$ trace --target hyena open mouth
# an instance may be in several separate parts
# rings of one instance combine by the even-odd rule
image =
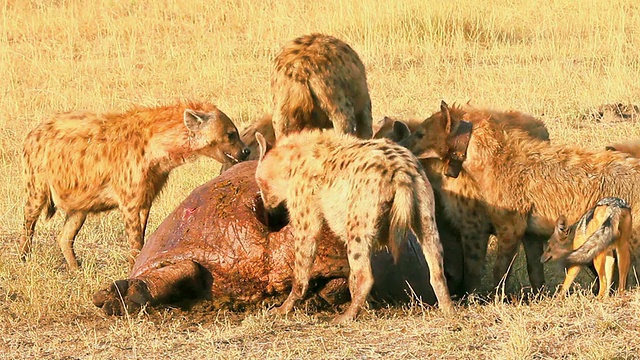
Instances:
[[[254,200],[253,212],[254,211],[256,217],[262,224],[266,226],[270,232],[278,232],[284,228],[285,226],[289,224],[289,216],[288,211],[284,205],[284,204],[279,205],[278,207],[270,211],[268,211],[264,208],[264,204],[261,197],[259,192]]]

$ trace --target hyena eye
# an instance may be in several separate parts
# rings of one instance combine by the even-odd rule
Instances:
[[[416,132],[415,134],[416,138],[420,139],[424,138],[424,133],[420,132]]]
[[[227,133],[227,136],[229,141],[234,141],[236,139],[237,133],[235,132],[231,132]]]

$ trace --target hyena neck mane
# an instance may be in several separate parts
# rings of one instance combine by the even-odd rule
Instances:
[[[205,112],[212,112],[218,110],[214,105],[196,102],[178,102],[180,103],[153,108],[133,107],[126,115],[131,119],[128,125],[132,128],[132,132],[138,133],[144,142],[144,162],[157,173],[168,173],[173,169],[195,158],[192,138],[184,123],[184,110],[189,109]]]

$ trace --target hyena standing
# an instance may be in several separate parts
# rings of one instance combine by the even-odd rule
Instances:
[[[271,77],[271,89],[274,103],[273,122],[277,139],[284,135],[310,128],[334,128],[337,132],[353,134],[364,139],[369,139],[372,135],[371,101],[368,90],[365,68],[357,53],[346,43],[332,36],[315,33],[297,38],[285,44],[275,58],[273,71]]]
[[[560,295],[566,294],[582,267],[593,262],[599,281],[599,292],[598,297],[607,297],[612,283],[615,263],[614,250],[618,261],[619,277],[619,292],[624,292],[630,265],[630,256],[629,243],[632,233],[632,216],[630,207],[625,200],[614,197],[607,197],[602,199],[582,216],[577,223],[569,226],[564,214],[556,220],[556,227],[541,258],[541,262],[546,262],[550,260],[562,261],[568,268],[565,280],[562,285]]]
[[[36,222],[43,209],[47,209],[47,218],[53,217],[57,206],[66,212],[66,218],[62,231],[57,238],[69,268],[76,269],[78,265],[72,245],[88,214],[118,208],[122,211],[131,252],[130,263],[132,264],[143,244],[143,239],[151,204],[164,185],[171,170],[200,155],[208,156],[224,163],[242,161],[249,155],[249,151],[240,139],[236,127],[230,119],[213,105],[193,102],[153,108],[136,107],[127,112],[98,114],[81,111],[76,111],[58,114],[40,124],[27,135],[23,151],[27,196],[24,212],[24,227],[20,247],[23,260],[30,251]]]
[[[481,192],[498,239],[498,256],[494,268],[494,284],[507,275],[512,260],[525,233],[550,236],[553,232],[556,219],[563,214],[571,221],[575,221],[600,198],[614,196],[627,199],[634,213],[640,208],[640,191],[636,185],[640,180],[640,160],[616,151],[591,151],[575,147],[551,144],[533,139],[526,132],[513,129],[506,131],[505,125],[492,123],[486,116],[443,104],[440,111],[425,124],[422,138],[414,134],[401,142],[419,157],[429,157],[446,158],[450,148],[448,140],[463,120],[471,121],[473,127],[466,158],[463,163],[463,168],[474,181]],[[634,231],[630,246],[635,260],[640,254],[640,214],[633,213]]]
[[[286,202],[295,239],[294,281],[288,298],[277,310],[282,313],[290,312],[297,300],[303,299],[308,288],[309,275],[315,256],[317,237],[324,223],[346,243],[350,270],[349,285],[352,301],[350,307],[342,314],[335,318],[334,323],[354,319],[364,303],[373,283],[370,259],[372,248],[387,244],[396,260],[400,243],[406,240],[406,232],[412,229],[421,245],[430,273],[430,283],[436,295],[440,308],[451,313],[453,308],[443,271],[442,248],[436,226],[433,191],[417,159],[407,150],[387,140],[364,140],[331,131],[313,130],[281,138],[268,153],[263,137],[257,134],[260,144],[260,158],[256,173],[256,180],[266,209],[273,209]]]
[[[439,159],[432,158],[420,160],[435,192],[439,195],[446,219],[459,231],[464,257],[464,286],[467,293],[474,293],[480,286],[486,260],[486,254],[489,238],[495,231],[488,214],[488,210],[483,200],[481,191],[464,169],[454,178],[445,175],[445,162]],[[531,137],[544,141],[549,141],[549,134],[543,122],[533,116],[516,111],[500,111],[484,109],[476,109],[470,106],[465,106],[466,111],[483,114],[491,122],[527,132]],[[431,119],[400,121],[385,117],[375,125],[377,129],[374,138],[388,138],[398,143],[414,133],[422,137],[428,136],[423,126],[430,123]],[[523,242],[531,286],[537,291],[544,285],[544,271],[539,259],[543,249],[543,239],[528,233]]]

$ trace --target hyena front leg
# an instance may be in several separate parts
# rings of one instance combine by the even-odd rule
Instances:
[[[315,259],[317,243],[317,239],[321,231],[323,220],[320,211],[313,211],[311,207],[306,204],[302,204],[291,202],[288,206],[294,238],[295,264],[294,262],[292,289],[289,295],[280,307],[274,309],[273,311],[281,314],[285,314],[291,311],[296,303],[306,295],[308,289],[313,263]]]
[[[506,281],[510,271],[513,259],[517,253],[520,242],[525,232],[526,224],[517,214],[500,212],[499,216],[492,216],[496,230],[497,244],[497,252],[498,252],[493,271],[493,284],[494,288],[498,287],[503,279]]]
[[[472,293],[479,290],[486,260],[486,253],[491,230],[491,223],[478,221],[476,224],[467,224],[462,221],[455,221],[459,224],[461,242],[463,247],[464,260],[464,288],[467,293]]]
[[[76,212],[69,212],[66,217],[62,230],[58,236],[58,244],[68,265],[71,270],[75,270],[79,268],[73,246],[75,238],[80,229],[83,225],[87,217],[87,213],[78,211]]]
[[[122,209],[125,226],[125,230],[127,234],[130,251],[129,259],[130,267],[132,268],[139,253],[143,245],[143,237],[141,219],[140,215],[141,211],[140,206],[136,206],[127,204]]]
[[[348,258],[350,271],[349,276],[349,288],[351,296],[351,303],[347,310],[333,319],[331,323],[343,323],[355,319],[365,302],[367,297],[370,292],[373,285],[374,281],[371,265],[370,252],[373,237],[368,235],[359,235],[349,231],[346,241]]]
[[[527,266],[528,274],[531,286],[534,291],[537,292],[544,286],[545,281],[543,264],[540,261],[544,248],[544,237],[539,235],[527,233],[522,240],[527,262]]]
[[[140,217],[141,229],[142,239],[144,245],[144,240],[146,229],[147,227],[151,204],[143,206],[139,213]]]

